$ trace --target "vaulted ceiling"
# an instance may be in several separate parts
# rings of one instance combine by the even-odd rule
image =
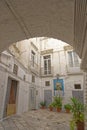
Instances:
[[[87,53],[86,44],[86,24],[87,20],[86,15],[86,0],[0,0],[0,49],[1,51],[5,49],[11,44],[16,42],[22,40],[35,37],[42,37],[40,36],[46,37],[50,37],[62,40],[71,45],[75,48],[76,51],[83,60],[84,61],[84,57],[85,59]],[[85,65],[85,64],[83,61],[83,65]]]

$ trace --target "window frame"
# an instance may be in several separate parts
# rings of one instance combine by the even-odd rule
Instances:
[[[13,68],[13,72],[16,76],[18,73],[18,65],[16,64],[14,64]]]
[[[35,65],[35,60],[36,54],[32,49],[31,52],[31,63],[34,68]]]
[[[44,66],[44,73],[45,75],[50,74],[51,74],[51,55],[46,55],[42,57],[44,58],[43,59],[44,63],[43,62]]]
[[[35,77],[36,76],[32,75],[32,80],[31,78],[32,83],[35,83]]]
[[[68,63],[69,67],[80,67],[79,57],[78,56],[75,51],[71,50],[70,50],[67,52],[68,56]],[[77,62],[76,60],[77,58]],[[70,57],[70,55],[71,55],[71,56]],[[75,60],[75,58],[76,58],[76,59]],[[71,60],[71,61],[70,62],[70,60]]]
[[[74,84],[74,89],[77,90],[81,90],[82,88],[81,89],[81,84],[79,82],[78,84]],[[79,86],[79,87],[78,88],[78,86]],[[77,88],[76,89],[76,87],[77,87]]]
[[[50,86],[50,81],[45,81],[45,85],[46,87]]]

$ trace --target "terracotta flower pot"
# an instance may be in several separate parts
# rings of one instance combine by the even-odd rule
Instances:
[[[66,113],[70,113],[70,110],[68,109],[66,109]]]
[[[53,111],[53,107],[49,107],[49,110],[52,111]]]
[[[61,112],[61,108],[57,108],[57,112]]]
[[[85,126],[84,122],[77,122],[77,130],[84,130],[85,129],[84,126]]]
[[[42,106],[39,108],[44,109],[45,109],[45,106]]]

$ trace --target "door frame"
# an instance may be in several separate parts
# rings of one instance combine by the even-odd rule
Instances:
[[[46,91],[50,92],[51,96],[50,94],[51,97],[51,99],[48,105],[46,102],[46,104],[47,108],[48,106],[52,101],[52,90],[48,90],[50,89],[46,90],[48,89],[44,90],[44,96],[44,101],[46,101],[45,96],[46,93],[45,92],[48,92]]]
[[[17,112],[17,108],[18,104],[17,106],[18,102],[18,98],[19,86],[18,88],[19,84],[19,81],[14,78],[9,76],[8,78],[6,91],[4,104],[3,117],[3,118],[7,117],[7,105],[9,100],[10,92],[11,84],[12,80],[16,81],[17,82],[17,86],[15,87],[17,87],[16,94],[16,114]]]
[[[30,87],[29,90],[29,109],[31,110],[36,109],[36,88],[34,87]],[[33,105],[35,106],[32,106],[32,96],[34,97],[34,104]],[[32,91],[32,92],[34,95],[31,95],[31,89]]]

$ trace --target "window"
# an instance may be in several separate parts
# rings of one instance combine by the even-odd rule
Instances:
[[[44,56],[44,74],[51,74],[51,56],[49,54],[48,56]]]
[[[36,90],[36,95],[38,95],[38,90]]]
[[[70,68],[71,67],[79,67],[80,63],[79,65],[79,58],[77,54],[73,51],[69,51],[68,54],[68,59]]]
[[[74,88],[77,89],[81,89],[81,84],[74,84]]]
[[[50,81],[45,81],[45,86],[50,86]]]
[[[36,76],[32,75],[32,82],[35,83],[35,77]]]
[[[35,61],[35,52],[33,51],[31,51],[31,62],[33,67],[34,67]]]
[[[18,71],[18,67],[15,63],[13,69],[13,73],[17,75]]]
[[[26,75],[24,75],[23,78],[24,82],[26,79]]]

